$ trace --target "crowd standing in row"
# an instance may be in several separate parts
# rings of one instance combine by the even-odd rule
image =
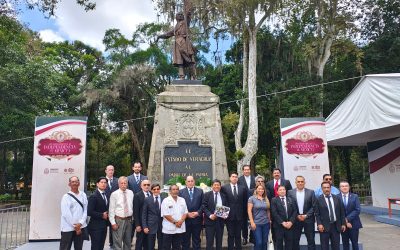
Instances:
[[[140,162],[135,162],[132,167],[134,173],[129,176],[114,177],[114,167],[110,165],[105,170],[107,176],[98,178],[96,191],[87,199],[86,194],[78,189],[80,184],[78,177],[74,176],[69,179],[70,192],[64,195],[61,202],[61,233],[60,250],[70,250],[73,243],[75,250],[82,249],[83,240],[91,239],[91,250],[99,250],[104,248],[108,227],[110,234],[110,246],[117,250],[131,250],[132,240],[136,232],[135,250],[154,250],[157,242],[158,249],[192,249],[197,250],[201,248],[200,234],[204,226],[206,238],[206,250],[221,249],[225,224],[228,232],[228,250],[240,249],[250,241],[254,244],[254,250],[264,250],[268,248],[268,236],[271,228],[275,250],[298,250],[301,235],[303,230],[306,237],[309,250],[315,249],[315,221],[319,232],[322,250],[329,250],[329,245],[335,250],[340,250],[340,234],[342,238],[344,250],[350,249],[350,241],[353,250],[358,250],[358,232],[362,225],[359,217],[360,203],[357,195],[349,192],[350,188],[349,183],[345,181],[340,182],[340,190],[332,185],[332,175],[324,174],[321,186],[314,191],[305,187],[306,181],[303,176],[297,176],[295,180],[296,188],[292,189],[291,182],[282,178],[280,169],[273,169],[273,179],[265,183],[264,177],[251,175],[250,165],[243,166],[243,177],[234,172],[230,174],[230,183],[223,186],[219,180],[212,180],[211,191],[205,193],[195,186],[195,179],[191,176],[186,177],[186,187],[180,190],[176,184],[169,187],[169,196],[163,199],[160,194],[161,186],[156,183],[151,184],[147,177],[141,174],[142,166]],[[216,215],[215,209],[220,206],[230,207],[229,215],[225,218]],[[87,225],[87,216],[91,219]]]

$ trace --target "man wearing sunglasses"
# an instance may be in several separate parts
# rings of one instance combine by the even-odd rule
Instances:
[[[336,195],[340,194],[340,190],[337,188],[333,186],[333,179],[331,175],[329,174],[324,174],[323,177],[323,182],[329,182],[331,185],[331,194]],[[317,198],[323,194],[323,191],[321,187],[318,187],[315,191],[315,195]]]
[[[145,249],[147,250],[147,243],[146,234],[143,233],[142,220],[142,214],[144,199],[151,196],[150,187],[150,181],[148,180],[143,180],[141,183],[141,190],[143,190],[135,194],[133,203],[134,211],[134,229],[136,232],[136,239],[135,250],[140,250]]]

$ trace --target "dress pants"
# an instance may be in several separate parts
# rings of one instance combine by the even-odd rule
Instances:
[[[351,228],[352,229],[347,228],[346,231],[341,233],[342,237],[343,250],[350,250],[350,246],[349,241],[351,241],[352,249],[355,250],[359,250],[358,240],[359,236],[359,229],[355,229]]]
[[[229,220],[225,223],[227,224],[228,236],[228,250],[234,250],[232,249],[240,250],[242,249],[241,242],[241,232],[243,220]]]
[[[117,250],[131,250],[131,244],[132,240],[131,236],[132,232],[132,220],[130,219],[120,219],[116,218],[115,220],[117,225],[118,225],[118,229],[115,231],[113,231],[113,241],[114,249]]]
[[[103,250],[107,233],[107,227],[103,227],[105,228],[95,229],[89,229],[89,233],[91,241],[91,250]]]
[[[70,250],[73,242],[74,246],[74,249],[77,250],[82,250],[83,243],[83,239],[82,234],[78,235],[77,236],[75,231],[72,231],[68,232],[61,232],[60,249],[61,250]]]
[[[304,228],[304,232],[307,239],[308,250],[314,250],[316,249],[315,240],[315,224],[313,223],[309,223],[298,221],[296,221],[294,225],[294,237],[293,250],[299,250],[300,248],[300,240],[303,228]]]
[[[140,232],[136,232],[136,237],[135,250],[138,250],[147,249],[147,234],[144,233],[142,228],[142,231]],[[132,230],[135,230],[135,228],[132,228]]]
[[[331,249],[334,250],[340,250],[340,234],[337,230],[336,225],[336,223],[330,223],[330,225],[329,232],[324,232],[320,233],[321,249],[322,250],[329,250],[329,239],[331,243]]]
[[[212,250],[213,248],[214,242],[214,238],[216,242],[215,249],[217,250],[221,250],[222,248],[222,242],[224,230],[224,223],[223,219],[219,218],[217,218],[215,224],[216,225],[209,226],[211,225],[205,227],[206,239],[206,250]]]
[[[201,246],[201,241],[200,237],[202,226],[200,221],[200,223],[196,223],[191,219],[186,219],[185,223],[186,231],[183,236],[182,243],[182,249],[190,249],[191,242],[193,250],[200,250]]]
[[[279,224],[280,227],[279,228],[275,227],[275,241],[276,239],[275,245],[275,249],[278,250],[292,250],[293,248],[293,240],[294,228],[287,229],[280,225]],[[285,247],[283,246],[284,244],[285,246]]]
[[[154,250],[155,248],[155,243],[157,237],[158,246],[158,249],[161,250],[163,246],[163,235],[160,230],[157,234],[148,234],[146,238],[147,238],[147,250]]]
[[[177,234],[165,234],[164,232],[163,237],[163,245],[162,249],[165,250],[181,250],[181,243],[183,235],[183,233]]]

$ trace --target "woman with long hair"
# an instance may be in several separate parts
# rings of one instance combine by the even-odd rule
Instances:
[[[270,203],[267,197],[266,192],[266,187],[262,184],[258,184],[255,189],[253,196],[250,197],[248,201],[248,215],[250,222],[251,230],[255,231],[254,232],[255,242],[254,250],[263,250],[267,249],[268,237],[269,232],[270,228]]]

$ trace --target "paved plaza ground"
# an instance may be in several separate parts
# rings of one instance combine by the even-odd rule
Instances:
[[[365,214],[361,214],[361,218],[364,228],[360,232],[360,242],[362,242],[364,250],[396,250],[400,249],[399,241],[400,239],[400,227],[385,224],[377,222],[374,220],[373,216]],[[49,242],[45,243],[29,243],[17,249],[20,250],[53,250],[58,248],[59,244],[58,242]],[[85,242],[84,250],[90,250],[90,242]],[[205,243],[205,236],[203,236],[202,240],[203,246]],[[226,245],[226,230],[225,232],[224,245]],[[252,249],[251,245],[243,249]],[[104,249],[109,249],[108,247]]]

